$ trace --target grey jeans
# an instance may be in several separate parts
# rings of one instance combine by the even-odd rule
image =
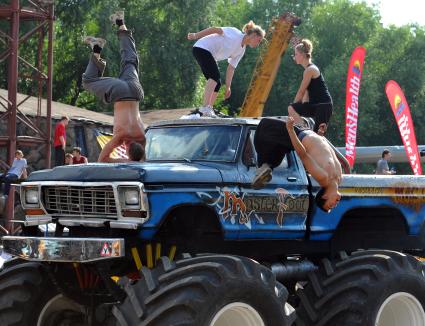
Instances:
[[[107,62],[102,59],[98,59],[92,54],[85,72],[82,77],[83,86],[86,90],[95,95],[106,103],[112,103],[125,100],[141,101],[144,96],[143,90],[138,77],[139,60],[135,46],[135,42],[130,31],[118,31],[117,34],[120,42],[121,64],[120,74],[118,78],[108,77],[103,77],[103,73]]]

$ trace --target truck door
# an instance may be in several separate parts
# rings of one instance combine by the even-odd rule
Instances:
[[[308,182],[304,169],[300,161],[293,152],[287,155],[279,166],[273,170],[272,179],[263,189],[256,190],[252,188],[251,183],[255,175],[257,159],[253,141],[255,132],[254,127],[248,131],[238,165],[238,169],[240,178],[240,198],[239,205],[243,204],[243,210],[241,210],[239,239],[290,239],[301,238],[305,235],[307,215],[309,205]],[[228,206],[231,207],[232,203],[228,202]],[[229,201],[233,200],[229,197]]]

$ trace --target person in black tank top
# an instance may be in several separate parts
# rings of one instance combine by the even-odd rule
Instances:
[[[332,98],[329,92],[322,74],[317,66],[312,63],[311,58],[313,47],[311,41],[304,39],[295,48],[295,52],[294,59],[296,63],[302,65],[305,69],[302,81],[294,100],[288,108],[288,115],[293,117],[296,124],[302,124],[303,122],[301,116],[313,118],[315,120],[314,131],[321,135],[324,135],[327,129],[332,114],[333,108]]]

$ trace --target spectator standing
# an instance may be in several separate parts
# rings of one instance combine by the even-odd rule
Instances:
[[[385,149],[382,153],[382,157],[377,163],[376,174],[383,175],[391,175],[396,173],[396,171],[394,170],[390,170],[389,167],[388,162],[390,159],[392,155],[390,151],[387,149]]]
[[[234,27],[211,27],[195,33],[188,33],[187,40],[197,40],[193,47],[192,52],[201,69],[204,76],[207,81],[204,92],[203,105],[199,110],[202,116],[213,117],[217,116],[213,110],[213,106],[221,86],[221,79],[217,61],[227,60],[229,62],[226,73],[226,82],[225,99],[229,98],[231,94],[231,85],[235,69],[245,53],[246,46],[256,48],[264,38],[266,32],[252,21],[250,21],[243,27],[242,31]]]
[[[18,179],[27,177],[27,162],[24,158],[23,152],[20,150],[15,151],[15,158],[12,165],[9,170],[5,173],[0,175],[0,183],[5,183],[4,191],[4,195],[9,195],[10,185],[13,183],[18,181]]]
[[[65,165],[72,165],[73,163],[73,155],[70,153],[66,153],[65,156]]]
[[[65,158],[66,136],[66,126],[67,126],[69,122],[69,118],[67,116],[63,116],[59,122],[57,124],[55,128],[54,136],[54,140],[55,162],[55,166],[60,166],[65,164]]]
[[[313,46],[310,40],[304,38],[295,48],[294,56],[293,57],[295,62],[304,68],[303,78],[296,95],[294,101],[288,108],[288,114],[294,118],[296,124],[303,124],[301,116],[314,118],[315,124],[313,130],[323,136],[326,132],[333,109],[333,102],[323,76],[319,69],[312,61],[312,56]]]
[[[74,147],[72,151],[72,156],[73,156],[72,160],[72,164],[87,164],[88,162],[88,158],[82,155],[81,154],[81,148],[79,147]]]

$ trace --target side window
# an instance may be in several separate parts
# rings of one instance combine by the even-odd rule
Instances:
[[[257,157],[254,146],[254,140],[255,130],[251,129],[248,134],[243,152],[242,159],[243,164],[249,167],[250,166],[256,166],[257,164]]]
[[[247,166],[256,166],[257,164],[257,154],[255,150],[254,143],[255,130],[251,129],[248,134],[247,138],[243,152],[242,159],[243,164]],[[283,169],[287,169],[289,166],[288,159],[288,155],[285,155],[285,156],[278,168]]]

